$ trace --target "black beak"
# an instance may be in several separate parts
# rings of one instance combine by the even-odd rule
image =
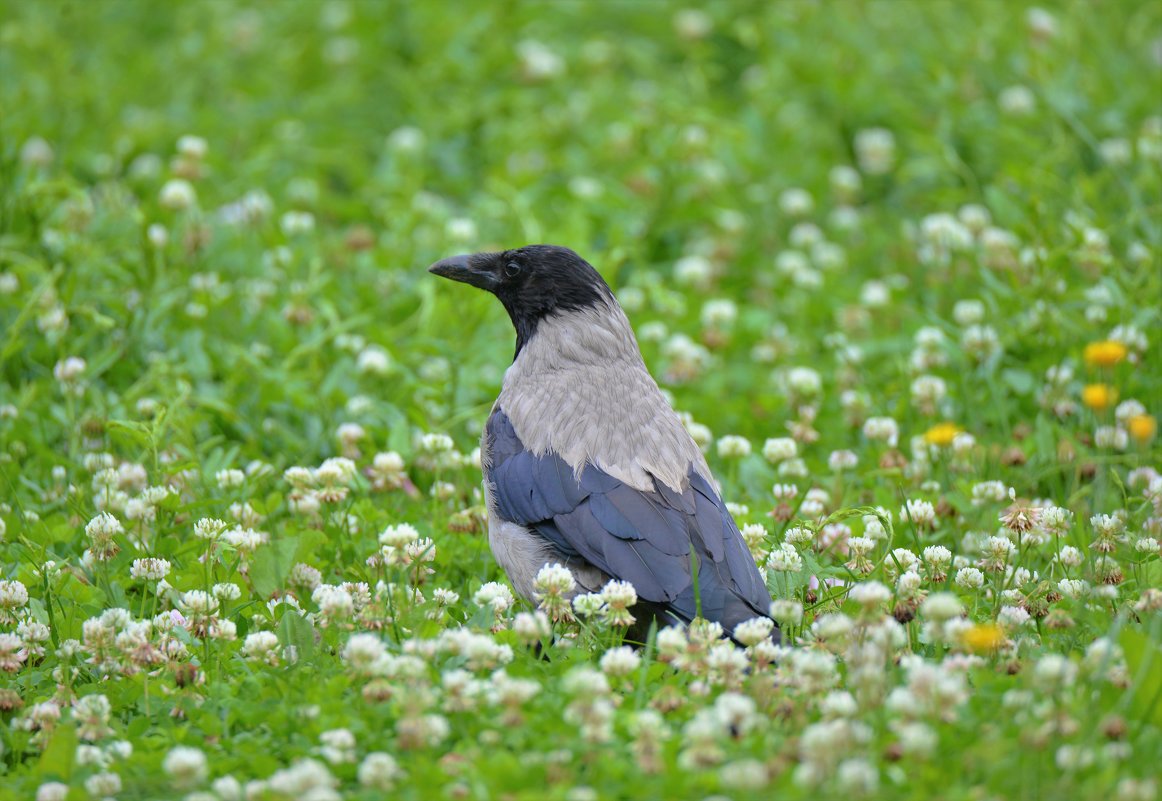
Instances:
[[[498,283],[490,260],[482,258],[480,253],[476,255],[460,255],[444,259],[433,264],[428,270],[433,274],[492,292]]]

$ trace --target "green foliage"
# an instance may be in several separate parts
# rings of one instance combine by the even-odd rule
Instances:
[[[0,0],[0,582],[0,650],[0,800],[52,796],[45,782],[66,782],[69,799],[614,799],[618,798],[1155,799],[1162,738],[1162,595],[1158,337],[1162,315],[1162,9],[1157,4],[1053,2],[1046,11],[993,2],[669,3],[20,2]],[[650,368],[701,442],[782,610],[782,646],[763,639],[739,653],[702,628],[657,634],[633,658],[603,612],[574,621],[536,619],[530,599],[510,599],[487,544],[474,448],[512,352],[510,323],[492,298],[432,278],[425,267],[445,255],[545,241],[572,247],[599,268],[625,305]]]

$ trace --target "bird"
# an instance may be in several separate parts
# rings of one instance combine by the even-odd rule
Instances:
[[[535,577],[544,566],[558,563],[570,569],[577,585],[573,593],[597,592],[611,580],[630,582],[637,594],[635,631],[643,638],[649,626],[686,625],[699,618],[718,623],[729,636],[740,622],[769,616],[771,598],[758,567],[718,490],[705,458],[647,368],[627,316],[599,272],[571,248],[536,243],[508,250],[450,257],[431,265],[430,273],[490,292],[504,305],[516,333],[515,353],[481,435],[481,461],[490,550],[520,596],[536,604]]]

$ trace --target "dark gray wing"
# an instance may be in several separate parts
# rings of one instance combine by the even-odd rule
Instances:
[[[768,613],[770,597],[746,545],[720,497],[706,480],[691,469],[689,485],[680,493],[655,480],[653,491],[641,491],[588,464],[579,475],[554,452],[536,456],[525,448],[505,413],[497,406],[487,422],[488,456],[486,474],[500,518],[534,529],[567,556],[579,556],[613,577],[631,582],[642,599],[660,605],[686,622],[698,615],[720,622],[729,633],[741,621]],[[696,563],[698,582],[691,580]]]

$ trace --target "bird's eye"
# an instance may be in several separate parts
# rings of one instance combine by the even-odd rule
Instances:
[[[509,261],[504,268],[504,273],[507,278],[512,278],[518,275],[521,271],[521,266],[514,261]]]

